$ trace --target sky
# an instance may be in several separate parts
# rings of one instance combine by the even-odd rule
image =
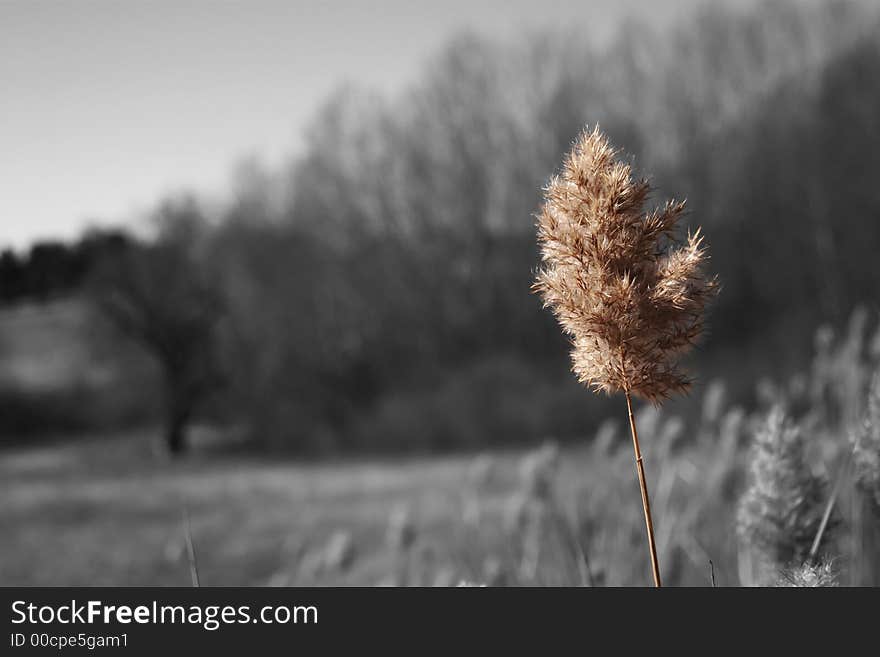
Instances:
[[[85,226],[134,222],[164,194],[189,188],[206,194],[223,193],[235,164],[248,156],[272,167],[301,147],[302,132],[324,98],[342,83],[354,83],[392,95],[416,79],[421,65],[457,31],[467,29],[502,38],[513,38],[518,30],[583,24],[585,38],[606,38],[622,16],[635,14],[653,23],[668,23],[699,4],[700,0],[460,0],[330,1],[258,0],[235,2],[216,0],[0,0],[0,246],[21,248],[38,239],[75,237]],[[746,4],[749,0],[725,0],[725,4]]]

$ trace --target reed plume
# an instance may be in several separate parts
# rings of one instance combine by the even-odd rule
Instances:
[[[717,289],[716,281],[703,273],[707,258],[698,229],[683,245],[676,241],[676,228],[684,210],[684,202],[670,201],[655,210],[644,211],[651,189],[647,180],[634,180],[630,165],[618,160],[618,154],[598,128],[583,133],[565,159],[560,173],[545,187],[544,202],[538,217],[538,239],[542,253],[542,264],[533,287],[542,297],[572,342],[572,368],[579,381],[604,393],[625,392],[645,517],[655,586],[661,585],[647,486],[630,396],[635,395],[657,404],[673,394],[687,391],[691,381],[679,366],[679,359],[702,331],[705,305]]]
[[[880,514],[880,370],[874,376],[869,390],[867,407],[864,418],[853,436],[853,457],[855,465],[856,482],[860,489],[872,499],[874,510]]]
[[[768,574],[786,568],[797,567],[810,560],[813,544],[823,523],[823,510],[828,496],[826,478],[812,472],[807,462],[805,436],[797,425],[787,421],[781,407],[776,406],[770,412],[765,422],[755,434],[750,467],[750,483],[740,500],[737,516],[737,532],[744,545],[754,553],[759,563],[758,583],[766,583]],[[819,547],[829,542],[832,531],[821,532]],[[837,522],[836,516],[828,519],[828,527],[833,529]]]
[[[775,585],[777,587],[803,587],[807,588],[824,587],[835,587],[839,585],[838,575],[830,563],[805,563],[799,566],[782,571]]]

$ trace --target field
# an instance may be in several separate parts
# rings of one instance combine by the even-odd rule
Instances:
[[[431,523],[440,525],[450,513],[449,491],[454,489],[460,463],[449,461],[402,465],[375,464],[304,466],[235,460],[179,463],[159,462],[144,449],[144,436],[127,436],[112,440],[10,452],[0,457],[0,469],[5,486],[2,520],[0,581],[5,585],[189,585],[190,576],[184,549],[182,508],[189,509],[200,574],[205,585],[267,584],[289,574],[305,541],[324,540],[331,531],[341,526],[352,532],[364,554],[356,569],[340,578],[347,583],[368,584],[380,577],[386,567],[380,548],[385,518],[393,502],[408,501],[419,504]]]
[[[204,585],[257,585],[295,580],[304,551],[326,542],[333,532],[343,529],[352,536],[356,554],[351,567],[321,573],[321,583],[376,584],[393,571],[392,555],[385,548],[385,530],[391,509],[401,503],[417,507],[423,536],[441,553],[449,549],[449,530],[461,504],[456,494],[467,472],[467,462],[460,458],[400,462],[370,462],[333,465],[303,465],[228,459],[166,464],[150,456],[144,435],[131,435],[114,439],[4,453],[0,461],[0,473],[6,489],[0,517],[5,530],[0,538],[0,581],[4,585],[189,585],[190,577],[185,550],[182,509],[188,507],[201,578]]]
[[[545,547],[525,582],[519,565],[529,549],[519,552],[510,536],[520,531],[511,524],[521,523],[523,492],[533,486],[545,452],[556,462],[552,486],[563,508],[583,503],[580,515],[593,505],[582,500],[608,500],[619,492],[616,524],[595,515],[599,524],[577,530],[593,534],[579,541],[590,549],[590,580],[599,584],[648,583],[649,570],[641,550],[638,492],[628,458],[600,458],[598,448],[553,450],[471,457],[463,456],[309,464],[204,455],[173,463],[151,454],[148,434],[134,434],[28,449],[7,450],[0,457],[0,473],[5,489],[0,515],[0,585],[190,585],[182,515],[188,509],[202,585],[380,584],[455,584],[462,580],[498,583],[582,583],[583,568],[565,566],[564,543]],[[663,556],[677,551],[670,542],[672,485],[684,483],[655,468],[659,475],[657,509]],[[708,583],[705,552],[692,535],[687,546],[695,561],[675,578]],[[390,537],[403,514],[410,538],[401,543]],[[677,525],[683,509],[676,509]]]
[[[142,423],[155,415],[156,402],[155,369],[150,360],[131,343],[121,339],[99,320],[93,310],[77,296],[43,303],[35,302],[0,308],[0,407],[0,445],[23,444],[47,434],[71,434]]]
[[[59,301],[45,305],[29,304],[13,308],[4,308],[0,313],[0,383],[31,389],[55,388],[75,385],[85,379],[99,381],[106,375],[96,362],[85,338],[88,330],[86,305],[73,301]]]
[[[454,493],[463,470],[463,462],[452,460],[399,464],[367,463],[330,466],[312,466],[233,460],[168,463],[156,461],[144,448],[144,436],[127,436],[112,440],[9,452],[0,457],[0,471],[5,490],[0,522],[5,529],[0,540],[0,582],[5,585],[188,585],[190,576],[185,553],[181,516],[184,505],[189,509],[200,574],[204,585],[233,585],[277,583],[292,575],[305,544],[325,540],[333,530],[344,528],[355,537],[360,555],[351,571],[327,578],[329,583],[374,584],[390,568],[381,550],[387,514],[396,502],[417,504],[428,529],[442,535],[455,507]]]

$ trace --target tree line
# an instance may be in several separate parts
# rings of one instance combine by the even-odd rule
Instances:
[[[134,240],[122,230],[97,230],[89,232],[77,241],[69,244],[62,241],[39,241],[21,254],[10,247],[0,252],[0,304],[10,305],[27,301],[45,301],[70,294],[81,289],[95,265],[108,254],[124,248]]]

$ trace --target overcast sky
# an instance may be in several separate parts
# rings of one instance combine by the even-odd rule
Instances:
[[[503,37],[527,27],[584,25],[585,35],[606,36],[623,15],[637,13],[648,21],[666,23],[699,4],[699,0],[510,0],[506,1],[452,0],[343,1],[309,2],[253,0],[247,2],[112,0],[0,0],[0,246],[23,246],[35,238],[74,236],[88,223],[125,222],[152,205],[163,192],[188,187],[210,193],[222,190],[237,159],[253,154],[273,164],[298,148],[301,130],[323,98],[341,82],[350,81],[392,93],[414,79],[422,62],[457,30],[465,28]],[[746,4],[750,0],[725,0],[726,4]]]

